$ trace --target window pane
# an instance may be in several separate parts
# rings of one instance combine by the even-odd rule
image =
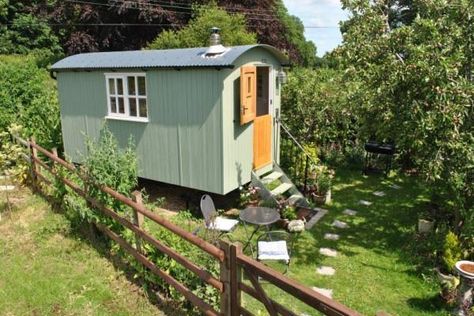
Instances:
[[[139,95],[145,96],[146,94],[146,84],[145,77],[141,76],[136,78],[138,79],[138,87]]]
[[[136,77],[130,76],[128,78],[127,76],[128,86],[128,91],[129,95],[136,95],[135,78]]]
[[[139,113],[140,117],[147,117],[147,110],[146,99],[139,99]]]
[[[119,95],[123,95],[123,80],[121,78],[117,78],[117,92]]]
[[[118,112],[122,114],[126,113],[125,112],[124,99],[123,97],[119,97],[118,100]]]
[[[110,102],[111,112],[113,113],[117,113],[117,109],[116,98],[114,97],[110,97]]]
[[[130,116],[132,116],[136,117],[137,115],[137,106],[136,99],[134,98],[129,98],[130,114]]]
[[[117,93],[114,91],[116,91],[115,86],[115,80],[113,78],[109,78],[108,80],[109,84],[109,94],[113,95],[113,94]]]

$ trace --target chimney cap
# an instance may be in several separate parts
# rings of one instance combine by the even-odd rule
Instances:
[[[216,27],[212,27],[211,30],[211,34],[209,39],[209,43],[210,45],[206,51],[206,52],[203,57],[215,57],[224,53],[227,49],[222,45],[221,44],[220,33],[219,35],[220,28]]]

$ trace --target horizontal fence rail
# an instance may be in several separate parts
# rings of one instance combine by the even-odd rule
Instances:
[[[31,172],[34,188],[41,181],[51,186],[51,181],[40,171],[43,169],[70,188],[91,206],[134,233],[137,239],[134,246],[106,226],[98,222],[94,222],[95,226],[151,272],[170,285],[205,315],[255,315],[242,305],[241,298],[243,292],[261,302],[270,315],[298,315],[289,309],[268,296],[258,280],[262,278],[311,307],[327,315],[336,316],[358,316],[357,312],[304,286],[242,253],[240,246],[222,241],[216,246],[201,238],[187,231],[154,213],[142,204],[139,191],[132,193],[133,199],[121,194],[108,187],[96,184],[83,173],[74,165],[60,158],[55,150],[49,151],[36,144],[34,140],[27,141],[13,134],[17,142],[29,149],[30,154],[21,156],[31,164]],[[151,260],[141,248],[141,240],[146,242],[196,275],[201,281],[210,285],[219,291],[221,300],[220,311],[216,311],[211,305],[200,298],[188,288],[158,266]],[[220,275],[216,277],[144,230],[141,217],[145,217],[186,240],[214,258],[220,263]],[[91,185],[131,208],[134,212],[134,221],[120,215],[112,209],[87,194],[87,190],[68,178],[60,175],[54,165],[61,165],[84,181],[84,185]],[[51,161],[51,165],[39,158],[38,152]],[[250,282],[251,286],[241,281],[244,274]]]

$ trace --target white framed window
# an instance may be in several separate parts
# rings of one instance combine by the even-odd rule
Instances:
[[[107,93],[108,114],[107,118],[135,121],[148,122],[148,110],[146,84],[146,77],[145,73],[105,73]]]

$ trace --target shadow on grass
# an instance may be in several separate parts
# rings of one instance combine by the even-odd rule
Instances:
[[[415,229],[419,212],[426,207],[426,190],[409,177],[400,178],[397,182],[403,181],[403,187],[398,190],[391,189],[387,184],[394,181],[381,176],[372,175],[365,177],[355,172],[342,170],[335,179],[334,192],[335,200],[332,206],[326,207],[330,210],[322,222],[310,231],[313,237],[318,241],[323,240],[324,233],[330,232],[340,234],[340,240],[331,243],[335,246],[349,246],[347,247],[340,247],[343,254],[350,257],[358,253],[345,250],[351,246],[356,246],[371,250],[377,253],[391,252],[397,254],[402,261],[409,262],[418,266],[425,260],[415,255],[409,245],[416,241],[416,233]],[[347,221],[350,227],[346,229],[336,229],[330,225],[336,219]],[[343,215],[342,211],[347,208],[357,210],[358,214],[354,217]],[[373,205],[367,206],[359,204],[360,200],[372,201]],[[373,191],[383,191],[387,194],[382,197],[373,195]],[[326,245],[331,244],[325,240]]]
[[[439,295],[434,295],[434,296],[423,298],[409,298],[407,301],[408,305],[417,310],[425,312],[436,312],[443,311],[450,312],[450,311],[449,307],[442,303],[441,299],[440,299]]]

